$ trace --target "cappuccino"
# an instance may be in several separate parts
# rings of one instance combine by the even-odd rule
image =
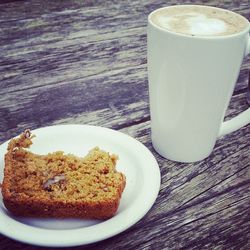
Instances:
[[[178,6],[173,6],[156,10],[150,15],[149,20],[155,25],[172,32],[180,33],[185,35],[196,36],[222,36],[231,35],[242,31],[248,27],[249,23],[245,18],[233,12],[217,8],[205,6],[201,6],[185,5],[180,6],[176,5]]]

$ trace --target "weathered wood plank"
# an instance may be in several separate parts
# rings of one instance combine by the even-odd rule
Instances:
[[[1,75],[3,78],[1,91],[4,91],[6,84],[9,88],[11,84],[15,90],[21,89],[25,86],[36,86],[36,84],[46,84],[48,80],[50,84],[63,81],[66,82],[72,79],[102,72],[104,66],[107,71],[115,66],[121,67],[125,66],[115,57],[117,53],[127,61],[133,63],[135,58],[140,59],[138,63],[145,62],[146,50],[145,38],[146,36],[146,17],[150,10],[144,6],[141,8],[133,8],[133,4],[116,5],[107,12],[100,12],[101,5],[98,3],[90,8],[74,9],[69,9],[68,5],[64,6],[65,2],[61,5],[50,6],[53,10],[60,7],[60,11],[47,12],[49,7],[45,8],[35,8],[31,13],[27,11],[26,1],[23,6],[17,5],[20,10],[16,10],[12,13],[2,7],[2,13],[1,32],[2,38],[0,42],[2,43],[1,49],[3,57]],[[120,45],[120,36],[125,40],[127,46],[131,47],[136,51],[129,52],[122,42]],[[24,14],[24,18],[13,21],[10,16],[17,14],[20,19],[20,13]],[[32,18],[32,14],[38,10],[46,13],[39,13],[36,17]],[[126,59],[127,54],[132,57]],[[101,60],[105,58],[110,61]],[[242,8],[245,3],[241,3]],[[9,21],[4,21],[7,17]]]
[[[110,87],[102,90],[102,97],[111,92],[111,84],[116,84],[115,88],[118,92],[125,87],[130,88],[136,81],[142,83],[144,88],[139,84],[133,86],[133,91],[135,95],[141,94],[143,101],[146,97],[146,89],[146,38],[145,19],[140,18],[140,11],[134,10],[126,15],[117,8],[106,15],[109,26],[108,32],[94,28],[98,21],[87,18],[83,19],[79,18],[87,11],[76,9],[56,11],[50,16],[47,8],[38,10],[46,12],[45,17],[40,14],[39,18],[47,18],[47,21],[24,19],[20,20],[25,23],[20,30],[22,35],[22,29],[31,34],[38,32],[38,35],[24,37],[17,34],[15,25],[13,33],[9,32],[7,38],[11,40],[11,34],[19,40],[6,43],[1,51],[4,56],[0,70],[1,74],[1,113],[4,118],[3,125],[9,124],[11,129],[18,124],[23,124],[28,115],[32,117],[41,116],[48,124],[52,122],[49,115],[56,112],[58,116],[54,120],[69,117],[82,110],[93,111],[88,109],[89,106],[99,108],[104,99],[99,96],[97,102],[92,102],[88,99],[96,94],[92,90],[98,87],[100,83]],[[243,65],[243,71],[239,78],[240,82],[236,86],[236,91],[245,91],[248,60]],[[71,27],[63,27],[73,20],[77,24],[75,29],[71,29],[66,35],[66,40],[64,34],[57,40],[53,27],[67,30]],[[99,4],[90,11],[89,17],[97,15],[97,20],[104,17],[98,13]],[[143,27],[134,28],[135,22],[130,17],[135,11],[138,16],[133,16],[139,20],[145,20],[135,24]],[[129,28],[117,30],[119,22],[130,24]],[[88,23],[86,35],[81,29],[80,23]],[[69,108],[60,108],[66,97]],[[24,117],[19,120],[15,113],[20,111]],[[27,15],[25,4],[19,8]],[[45,33],[46,40],[41,41],[43,32]],[[115,104],[105,102],[106,106],[115,106]],[[118,100],[128,102],[120,95]],[[116,18],[118,13],[122,16],[122,20]],[[24,110],[12,110],[19,106]],[[73,91],[68,91],[72,86],[76,86]],[[126,91],[122,92],[128,96],[135,96],[127,93]],[[113,95],[109,98],[114,100],[117,95]],[[126,6],[125,10],[131,8],[131,4]],[[9,28],[9,22],[2,23]],[[49,24],[55,19],[53,26]],[[57,25],[62,21],[62,27]],[[52,103],[46,99],[53,99]],[[26,91],[32,88],[31,93]],[[132,80],[129,75],[133,73]],[[23,101],[23,107],[19,104]],[[39,121],[37,126],[42,125]],[[71,109],[71,113],[66,112]],[[7,92],[11,94],[6,96]],[[32,108],[31,112],[28,107]],[[13,22],[11,24],[18,25]],[[3,100],[7,97],[7,101]]]
[[[1,102],[0,113],[2,118],[0,122],[0,141],[4,141],[20,132],[25,128],[29,127],[33,129],[39,127],[53,124],[68,123],[86,123],[119,129],[141,121],[149,120],[148,92],[144,90],[148,87],[143,81],[146,75],[139,76],[136,68],[129,71],[127,79],[129,83],[120,82],[119,74],[108,79],[102,81],[107,86],[100,91],[93,85],[82,84],[80,81],[70,85],[61,85],[60,89],[54,87],[53,85],[46,88],[38,88],[22,91],[19,93],[14,92],[0,96],[0,104]],[[227,112],[227,118],[234,116],[247,108],[246,97],[246,92],[237,94],[233,97]],[[90,81],[95,81],[94,76]]]

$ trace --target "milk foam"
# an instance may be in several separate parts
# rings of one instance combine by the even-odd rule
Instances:
[[[215,34],[226,32],[227,28],[226,23],[222,20],[215,18],[210,18],[203,14],[195,13],[186,13],[188,14],[181,15],[181,14],[168,17],[161,16],[158,20],[160,25],[170,30],[175,30],[176,25],[178,25],[180,21],[185,23],[186,28],[186,32],[195,35],[217,35]]]
[[[210,18],[204,15],[193,15],[195,16],[186,19],[186,21],[189,26],[189,31],[191,34],[198,35],[212,35],[220,33],[226,32],[227,28],[227,27],[226,23],[222,20],[214,18]]]
[[[157,12],[153,15],[151,20],[156,24],[160,26],[165,29],[176,32],[190,35],[199,36],[212,36],[232,34],[238,32],[243,29],[248,25],[247,21],[242,17],[236,14],[231,12],[208,7],[194,7],[186,6],[181,8],[177,7],[172,7],[161,10]]]

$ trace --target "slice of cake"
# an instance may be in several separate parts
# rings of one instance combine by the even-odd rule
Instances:
[[[118,208],[122,193],[125,187],[126,181],[125,175],[115,170],[118,157],[101,150],[97,147],[93,149],[84,157],[79,157],[59,151],[43,155],[34,154],[26,149],[31,145],[33,136],[28,129],[16,139],[12,139],[8,145],[8,150],[5,156],[5,160],[4,177],[2,187],[3,202],[8,210],[15,215],[19,216],[40,217],[51,217],[104,219],[112,217],[116,212]]]

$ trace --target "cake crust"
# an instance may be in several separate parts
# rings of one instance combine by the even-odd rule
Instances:
[[[34,217],[75,218],[102,219],[106,219],[114,216],[118,209],[121,197],[126,184],[126,178],[124,174],[116,170],[116,164],[118,157],[102,150],[97,147],[93,149],[84,157],[79,157],[59,151],[51,153],[47,155],[38,155],[31,152],[26,149],[31,145],[33,136],[28,129],[17,138],[10,141],[5,156],[5,160],[4,177],[2,185],[2,194],[5,207],[13,214],[17,216]]]

